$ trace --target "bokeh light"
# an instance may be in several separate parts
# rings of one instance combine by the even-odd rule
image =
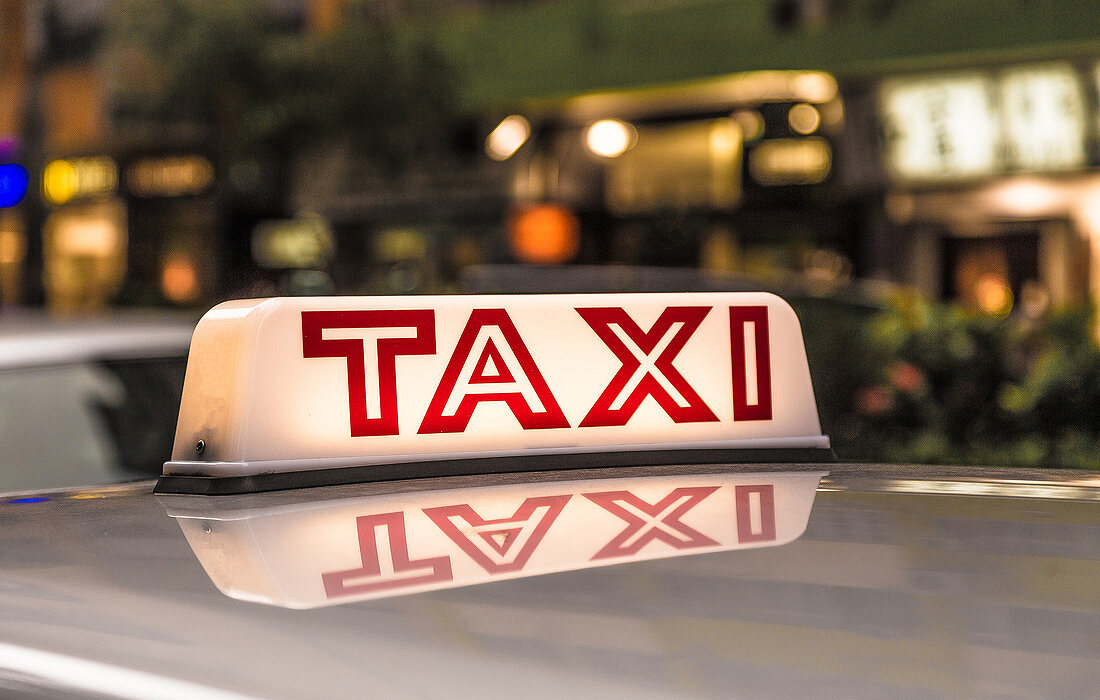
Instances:
[[[788,120],[791,127],[795,132],[805,135],[811,134],[817,130],[821,123],[821,114],[814,106],[806,103],[800,103],[793,106],[788,113]]]
[[[194,263],[189,256],[177,253],[168,256],[164,261],[161,274],[161,288],[164,295],[167,299],[175,303],[182,304],[193,302],[199,296],[199,289],[198,278]]]
[[[987,314],[996,315],[1007,314],[1013,307],[1013,295],[1007,281],[1001,275],[994,273],[985,273],[977,281],[975,287],[975,297],[980,309]]]
[[[537,264],[558,264],[572,259],[578,251],[580,239],[579,232],[579,224],[576,216],[566,208],[551,204],[542,204],[522,209],[511,217],[509,229],[512,249],[517,258],[525,262]]]
[[[637,138],[637,131],[633,126],[621,121],[608,119],[598,121],[590,126],[586,135],[586,143],[591,152],[601,157],[612,158],[620,156],[635,145]]]
[[[519,150],[530,136],[531,130],[530,124],[527,119],[519,115],[512,115],[505,118],[489,135],[486,140],[485,149],[490,158],[499,161],[507,160]]]

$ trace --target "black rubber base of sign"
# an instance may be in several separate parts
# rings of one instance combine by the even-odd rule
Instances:
[[[772,448],[768,449],[706,449],[575,453],[555,455],[525,455],[417,462],[221,477],[176,475],[165,475],[159,479],[154,490],[156,494],[227,495],[421,478],[613,467],[800,462],[833,462],[837,459],[830,448]]]

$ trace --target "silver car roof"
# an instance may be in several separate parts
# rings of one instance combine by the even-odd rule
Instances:
[[[804,536],[782,547],[652,560],[308,610],[284,609],[231,598],[217,591],[162,502],[151,494],[152,483],[4,496],[0,504],[0,688],[53,688],[141,697],[240,694],[283,697],[444,696],[819,696],[830,697],[1091,696],[1100,680],[1100,587],[1100,480],[1092,473],[815,464],[825,470]],[[736,472],[747,467],[725,465],[462,477],[296,491],[265,497],[269,501],[327,500],[492,484],[605,477]],[[757,464],[746,468],[764,471],[785,467]]]
[[[12,314],[0,316],[0,371],[49,365],[68,364],[92,360],[185,356],[197,318],[187,315],[148,312],[66,319],[58,319],[38,314]]]

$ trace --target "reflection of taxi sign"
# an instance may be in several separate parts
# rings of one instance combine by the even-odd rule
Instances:
[[[342,498],[318,498],[312,489],[294,497],[278,494],[221,499],[161,498],[170,516],[176,518],[191,547],[216,586],[229,597],[293,608],[307,608],[624,563],[702,553],[779,546],[798,538],[805,530],[821,472],[783,473],[693,473],[670,476],[555,481]]]
[[[227,302],[211,310],[198,325],[193,338],[173,454],[158,488],[163,492],[213,493],[437,475],[602,466],[733,461],[798,461],[830,459],[828,438],[821,434],[799,324],[788,304],[764,292],[693,294],[300,298]]]

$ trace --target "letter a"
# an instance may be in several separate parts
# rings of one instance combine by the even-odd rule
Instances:
[[[485,401],[504,401],[524,430],[569,427],[569,423],[510,318],[504,309],[474,309],[460,337],[427,410],[419,430],[419,434],[464,432],[477,405]],[[490,361],[494,367],[490,375],[485,372]],[[532,400],[541,405],[541,410],[532,407]]]

